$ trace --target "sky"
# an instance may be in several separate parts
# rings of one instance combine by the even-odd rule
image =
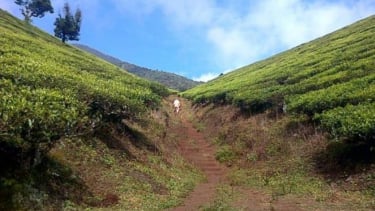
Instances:
[[[73,11],[79,6],[83,15],[83,20],[80,39],[79,43],[87,45],[102,52],[127,62],[152,69],[175,73],[199,81],[207,81],[219,75],[266,58],[312,40],[369,16],[375,14],[375,0],[50,0],[56,13],[47,15],[42,19],[34,18],[32,23],[47,32],[53,34],[53,23],[65,2],[69,3]],[[0,7],[22,19],[19,8],[12,0],[0,0]]]

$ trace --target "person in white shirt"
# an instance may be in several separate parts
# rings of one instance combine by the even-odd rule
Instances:
[[[180,101],[177,99],[176,98],[173,102],[174,110],[176,113],[179,113],[181,105]]]

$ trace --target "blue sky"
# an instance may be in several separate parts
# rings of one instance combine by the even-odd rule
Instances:
[[[77,6],[83,11],[83,21],[80,42],[96,49],[125,61],[145,67],[179,74],[195,80],[207,81],[218,75],[265,58],[321,36],[345,26],[365,17],[375,14],[375,0],[237,0],[51,0],[55,10],[55,14],[48,14],[42,19],[34,19],[33,24],[52,34],[53,34],[53,22],[64,3],[68,2],[74,11]],[[17,6],[13,0],[0,0],[0,8],[7,10],[18,17],[22,17]]]

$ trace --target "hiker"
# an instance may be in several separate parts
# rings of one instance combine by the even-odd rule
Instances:
[[[180,101],[177,99],[176,98],[173,102],[174,110],[176,113],[179,113],[181,105]]]

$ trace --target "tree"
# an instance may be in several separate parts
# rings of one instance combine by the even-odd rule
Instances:
[[[21,11],[25,21],[29,23],[31,22],[31,18],[33,17],[37,17],[41,18],[45,16],[43,15],[47,12],[53,13],[54,11],[52,6],[50,0],[15,0],[15,2],[16,4],[22,6]]]
[[[68,3],[65,3],[63,10],[63,15],[59,14],[54,23],[55,27],[54,32],[55,32],[55,36],[59,38],[65,43],[65,41],[70,40],[74,40],[79,41],[81,23],[82,21],[82,13],[80,9],[78,8],[75,13],[74,17],[70,11],[70,7]]]

